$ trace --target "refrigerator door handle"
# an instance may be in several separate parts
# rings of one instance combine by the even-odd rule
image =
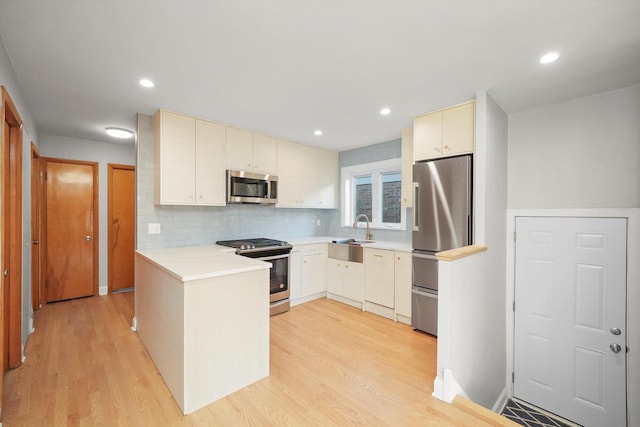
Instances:
[[[413,257],[418,258],[428,259],[433,260],[437,260],[437,258],[435,254],[422,254],[415,252],[413,252],[412,255]]]
[[[420,214],[419,216],[420,199],[419,182],[413,182],[414,191],[413,212],[413,232],[419,232],[419,222]]]

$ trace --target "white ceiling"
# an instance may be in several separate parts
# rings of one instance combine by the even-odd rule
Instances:
[[[411,125],[413,116],[472,99],[477,91],[486,89],[508,114],[514,112],[640,83],[640,1],[610,0],[478,0],[474,1],[414,0],[187,1],[99,0],[0,0],[0,35],[40,134],[54,134],[96,141],[114,142],[103,133],[106,126],[119,126],[135,130],[137,112],[151,114],[161,107],[317,146],[342,150],[400,138],[401,129]],[[537,59],[548,50],[557,50],[561,56],[557,62],[543,67]],[[146,90],[137,84],[143,76],[154,80],[157,87]],[[379,116],[380,108],[391,107],[391,116]],[[317,127],[325,132],[320,138],[312,134]]]

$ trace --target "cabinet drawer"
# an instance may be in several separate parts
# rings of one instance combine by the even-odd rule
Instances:
[[[321,244],[316,244],[302,245],[296,246],[296,249],[299,250],[302,256],[317,254],[327,254],[327,243],[319,243]]]

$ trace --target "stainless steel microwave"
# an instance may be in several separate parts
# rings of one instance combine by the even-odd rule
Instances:
[[[277,185],[278,177],[274,175],[234,170],[227,170],[226,179],[227,177],[227,203],[234,203],[274,204],[277,203]]]

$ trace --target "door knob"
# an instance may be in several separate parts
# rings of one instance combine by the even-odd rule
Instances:
[[[614,327],[610,329],[610,332],[614,335],[619,335],[621,334],[621,330],[618,328],[617,328]]]
[[[621,347],[620,345],[616,343],[612,343],[611,345],[610,343],[610,349],[615,353],[619,353],[621,351]]]
[[[85,235],[85,240],[88,241],[92,240],[91,239],[91,236],[87,235],[86,237]]]

